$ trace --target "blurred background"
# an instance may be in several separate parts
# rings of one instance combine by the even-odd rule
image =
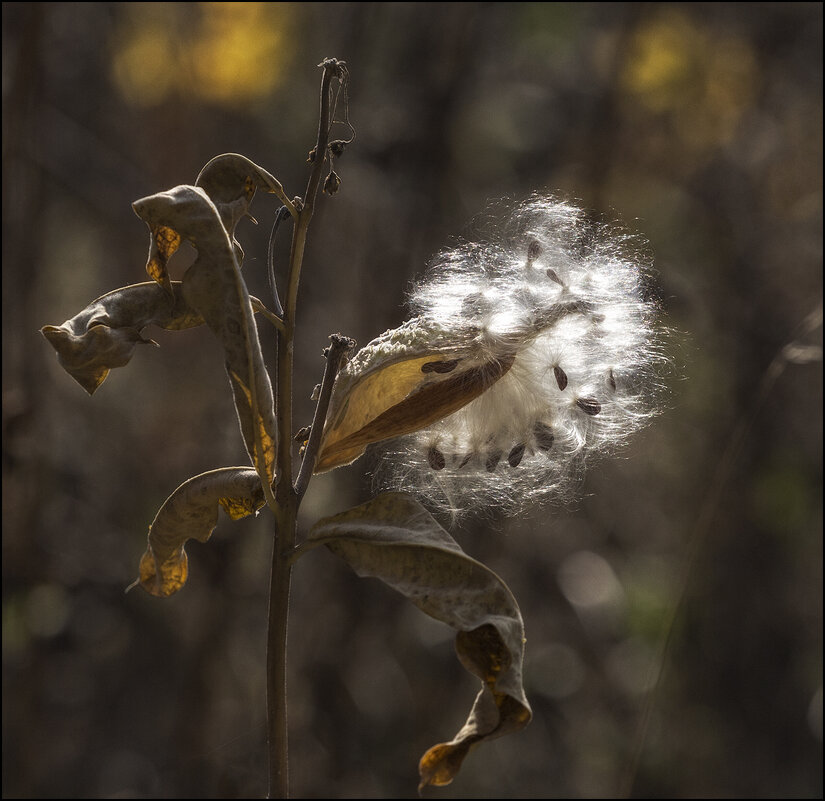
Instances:
[[[342,191],[319,202],[305,263],[297,345],[296,424],[309,423],[327,335],[338,330],[364,343],[405,319],[404,294],[431,256],[461,233],[490,200],[549,191],[625,223],[650,241],[673,362],[666,411],[618,457],[591,466],[575,507],[538,509],[523,519],[469,520],[454,536],[507,582],[520,602],[527,634],[524,680],[535,718],[524,732],[486,744],[470,755],[454,784],[427,797],[819,797],[822,789],[822,7],[821,3],[506,3],[3,3],[3,796],[33,798],[263,797],[266,792],[264,665],[271,517],[220,523],[209,544],[189,544],[191,578],[182,593],[163,601],[123,589],[135,578],[148,526],[165,497],[188,476],[246,460],[217,343],[205,328],[174,333],[146,330],[162,349],[139,349],[128,368],[114,370],[92,399],[62,370],[38,328],[63,322],[109,289],[146,280],[147,229],[129,207],[135,199],[194,180],[203,164],[218,153],[240,151],[278,176],[290,195],[303,194],[317,124],[319,61],[331,55],[347,61],[351,76],[349,113],[358,137],[336,164]],[[289,673],[292,793],[297,797],[412,797],[421,753],[462,726],[478,687],[455,659],[452,634],[374,580],[360,580],[328,552],[313,552],[297,564],[292,595]],[[303,527],[369,498],[371,457],[314,480],[301,511]],[[265,252],[275,201],[260,195],[239,230],[251,293],[266,298]],[[671,639],[659,684],[655,679],[667,633]],[[170,268],[179,279],[187,256]]]

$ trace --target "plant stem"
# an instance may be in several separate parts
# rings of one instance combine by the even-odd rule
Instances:
[[[276,332],[277,355],[276,380],[278,442],[277,446],[275,496],[277,504],[270,587],[267,645],[267,696],[269,763],[269,798],[289,798],[286,669],[288,618],[291,573],[291,553],[295,545],[297,530],[297,515],[300,499],[292,484],[292,394],[296,301],[308,227],[313,215],[316,196],[326,158],[331,120],[330,86],[333,78],[343,76],[343,65],[334,59],[327,59],[322,63],[323,73],[321,82],[320,115],[315,158],[303,203],[288,204],[295,213],[282,330]]]
[[[284,543],[294,539],[297,514],[297,504],[293,499],[292,503],[279,501],[279,512],[276,525],[277,533],[274,544],[269,597],[269,621],[267,651],[267,686],[269,765],[269,785],[268,798],[284,799],[289,797],[286,657],[289,601],[291,581],[291,564],[283,555]]]
[[[340,334],[330,335],[331,344],[325,351],[327,361],[322,381],[310,434],[306,446],[303,459],[295,485],[295,489],[299,504],[305,493],[313,472],[334,384],[337,375],[345,356],[355,345],[355,341]]]

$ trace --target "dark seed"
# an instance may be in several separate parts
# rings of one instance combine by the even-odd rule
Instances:
[[[599,414],[601,410],[601,404],[596,400],[592,398],[580,398],[576,400],[576,405],[584,412],[589,415],[594,416]]]
[[[523,443],[513,447],[508,455],[508,462],[510,466],[514,468],[518,466],[522,459],[524,454],[526,445]]]
[[[448,361],[437,361],[424,363],[421,368],[421,373],[427,373],[432,372],[442,374],[450,372],[454,370],[460,360],[458,359]]]
[[[498,464],[501,459],[502,455],[502,451],[495,451],[486,459],[486,470],[491,473],[495,471]]]
[[[559,366],[554,366],[554,373],[559,389],[563,391],[567,387],[568,383],[568,378],[564,370]]]
[[[470,462],[473,457],[473,455],[475,454],[471,453],[466,455],[458,466],[458,469],[462,469],[464,467]]]
[[[445,468],[446,463],[445,458],[442,452],[433,446],[428,449],[427,456],[428,463],[432,469],[437,471]]]
[[[527,255],[527,259],[528,265],[532,263],[541,253],[541,247],[537,241],[531,241],[528,247]]]
[[[558,275],[551,267],[546,270],[546,275],[552,280],[561,286],[565,286]]]
[[[547,425],[541,422],[537,422],[534,427],[533,434],[536,440],[537,447],[541,450],[548,451],[552,448],[554,441],[554,435],[552,429]]]
[[[615,391],[617,387],[616,381],[612,369],[609,369],[608,382],[612,390]]]

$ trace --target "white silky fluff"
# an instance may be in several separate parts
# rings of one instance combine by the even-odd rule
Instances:
[[[435,256],[423,281],[414,288],[409,303],[425,328],[451,329],[457,346],[471,346],[493,357],[516,352],[513,368],[487,391],[459,411],[422,430],[392,442],[375,476],[381,485],[417,492],[429,505],[458,514],[495,507],[511,511],[548,498],[563,500],[589,454],[614,450],[652,417],[661,386],[657,369],[665,363],[654,303],[646,298],[647,261],[638,240],[617,227],[592,222],[580,209],[551,197],[535,196],[514,209],[479,243],[464,242]]]

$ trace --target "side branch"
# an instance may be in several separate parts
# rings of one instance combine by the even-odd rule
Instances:
[[[295,491],[299,504],[306,491],[313,472],[334,384],[335,379],[341,367],[344,357],[355,345],[355,341],[340,334],[330,335],[331,345],[325,351],[327,361],[309,438],[306,446],[303,459],[295,485]]]

